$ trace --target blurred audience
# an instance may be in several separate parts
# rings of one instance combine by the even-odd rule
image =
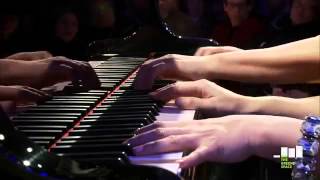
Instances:
[[[14,14],[3,14],[5,15],[0,15],[0,57],[3,57],[8,55],[17,51],[18,47],[17,46],[19,38],[18,29],[19,29],[20,21],[18,15]]]
[[[293,0],[291,7],[289,16],[283,20],[282,24],[281,29],[276,29],[271,32],[260,45],[260,47],[269,47],[290,42],[299,40],[307,38],[318,35],[320,32],[319,22],[320,18],[319,19],[320,13],[320,0]]]
[[[267,47],[289,42],[313,36],[319,33],[319,0],[293,0],[292,9],[289,3],[292,0],[169,0],[159,0],[160,15],[173,31],[178,35],[204,37],[210,37],[216,40],[222,45],[230,45],[245,49],[261,47]],[[18,8],[14,2],[12,6],[3,5],[0,17],[0,58],[19,51],[34,51],[45,50],[49,51],[55,56],[60,55],[83,60],[85,56],[85,50],[90,42],[110,38],[124,37],[132,33],[137,26],[135,19],[127,10],[133,7],[125,7],[126,3],[114,0],[86,0],[82,1],[72,0],[59,0],[43,3],[32,1],[20,3]],[[271,26],[268,27],[265,22],[260,15],[268,19]],[[143,0],[136,0],[142,7],[147,1]],[[54,8],[56,9],[52,17],[47,15]],[[289,15],[284,19],[284,13]],[[270,31],[271,27],[272,33],[265,32]]]
[[[192,17],[189,16],[183,12],[182,12],[180,4],[180,0],[159,0],[159,3],[160,15],[172,30],[175,34],[185,36],[195,36],[199,33],[199,29],[193,21]]]
[[[92,42],[92,41],[105,39],[114,36],[116,32],[115,27],[115,13],[113,7],[112,1],[108,0],[95,0],[91,1],[88,1],[88,7],[87,11],[88,15],[86,32],[85,31],[84,37],[87,41],[88,42]]]
[[[51,30],[49,38],[46,42],[46,49],[50,52],[55,56],[64,56],[75,59],[84,59],[86,54],[85,53],[86,47],[85,43],[80,40],[78,35],[79,29],[79,20],[77,15],[75,11],[70,8],[59,7],[53,14],[52,24],[49,26]]]
[[[227,20],[215,26],[211,37],[216,40],[222,45],[235,46],[244,49],[249,49],[254,48],[254,44],[258,37],[263,36],[266,32],[266,26],[263,21],[253,14],[254,0],[224,0],[224,10],[227,16]]]

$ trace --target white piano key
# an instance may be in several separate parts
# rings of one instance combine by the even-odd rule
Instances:
[[[139,165],[152,166],[160,168],[165,169],[172,172],[173,173],[179,175],[181,173],[181,169],[179,168],[179,164],[177,163],[143,163],[145,164],[141,164]]]
[[[141,165],[154,166],[168,170],[178,175],[180,175],[181,170],[178,163],[176,163],[176,160],[180,160],[183,156],[183,152],[175,152],[173,153],[165,153],[157,155],[139,156],[129,156],[129,159],[132,164]],[[196,110],[182,110],[177,107],[172,103],[168,103],[167,105],[162,108],[158,116],[156,117],[157,121],[189,121],[194,119],[195,111]]]

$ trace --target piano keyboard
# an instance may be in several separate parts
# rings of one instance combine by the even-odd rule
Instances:
[[[135,130],[156,121],[189,120],[193,120],[194,115],[194,111],[186,110],[180,110],[172,105],[164,105],[155,101],[148,96],[145,92],[133,90],[132,85],[136,71],[139,67],[146,59],[142,58],[128,58],[117,57],[104,61],[91,62],[101,82],[101,89],[85,91],[86,92],[64,92],[64,94],[55,95],[49,100],[25,111],[12,118],[15,126],[37,144],[60,156],[70,157],[80,162],[86,162],[96,164],[105,164],[109,165],[130,163],[140,165],[157,166],[168,170],[178,175],[180,174],[180,170],[175,160],[181,159],[183,152],[165,154],[150,156],[133,156],[130,147],[121,143],[134,135]],[[155,86],[157,87],[164,86],[162,81]]]

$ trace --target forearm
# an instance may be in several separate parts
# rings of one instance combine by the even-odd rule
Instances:
[[[241,111],[244,113],[274,115],[284,116],[296,118],[303,118],[308,115],[320,115],[320,96],[314,97],[297,99],[282,97],[270,96],[265,97],[245,97],[246,104]]]
[[[12,84],[9,82],[14,80],[13,72],[15,72],[14,68],[15,64],[15,62],[7,59],[1,59],[0,62],[0,84],[3,85],[8,85]]]
[[[24,79],[29,78],[19,70],[24,69],[26,68],[26,65],[24,61],[13,60],[5,59],[1,59],[0,62],[0,85],[27,85]],[[37,69],[34,70],[37,71]]]
[[[248,128],[252,135],[250,139],[249,138],[249,143],[251,148],[252,154],[260,157],[269,159],[273,159],[273,155],[276,155],[280,154],[281,147],[285,147],[294,148],[297,144],[298,139],[302,137],[302,135],[300,131],[303,121],[299,119],[290,118],[286,117],[274,116],[256,116],[256,120],[262,121],[259,123],[259,127],[254,127]]]
[[[299,83],[319,79],[320,75],[320,54],[319,36],[316,37],[312,38],[287,44],[270,48],[253,50],[229,52],[230,53],[223,53],[206,57],[208,66],[212,67],[208,75],[210,79],[219,79],[241,81],[259,83]]]

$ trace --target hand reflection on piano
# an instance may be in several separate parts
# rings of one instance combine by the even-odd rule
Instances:
[[[80,84],[84,87],[91,88],[95,88],[99,87],[100,83],[98,79],[96,74],[92,68],[88,63],[69,59],[64,57],[50,57],[45,59],[32,60],[28,61],[21,60],[7,59],[1,61],[1,67],[5,70],[1,72],[1,84],[6,85],[15,85],[28,86],[39,89],[56,84],[57,83],[67,81],[71,81],[76,84]]]

